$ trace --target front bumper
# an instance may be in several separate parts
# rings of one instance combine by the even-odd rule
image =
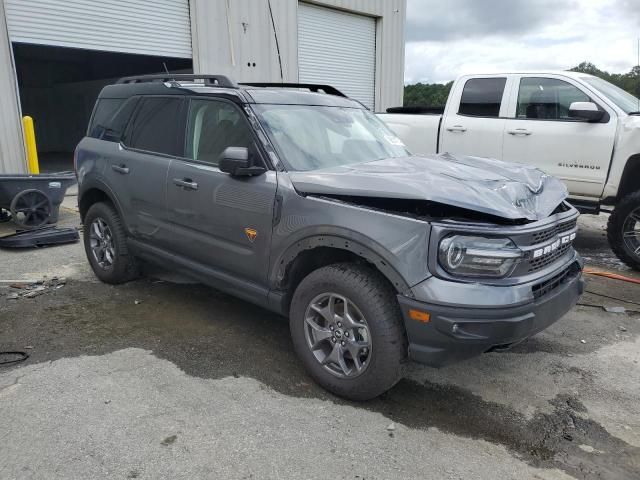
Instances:
[[[470,358],[491,350],[506,349],[545,329],[564,315],[576,304],[584,289],[581,260],[576,256],[571,263],[545,280],[521,288],[475,285],[482,293],[483,301],[471,304],[464,302],[453,304],[449,302],[422,302],[399,294],[398,299],[403,313],[409,344],[409,355],[412,360],[436,367],[440,367]],[[430,313],[430,320],[426,323],[410,319],[409,312],[412,308]],[[514,291],[530,293],[514,304],[512,296]],[[421,290],[433,293],[433,285],[423,285]],[[450,293],[456,289],[456,284],[447,281]]]

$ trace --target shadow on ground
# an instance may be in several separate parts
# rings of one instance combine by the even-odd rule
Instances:
[[[612,436],[598,424],[582,415],[584,408],[575,397],[556,397],[552,414],[538,414],[530,420],[508,407],[485,401],[461,388],[405,380],[379,399],[363,404],[354,404],[335,398],[315,385],[305,373],[293,352],[286,320],[232,297],[200,285],[177,285],[148,279],[117,287],[89,282],[72,282],[63,288],[32,299],[9,300],[0,297],[0,308],[3,318],[3,348],[34,347],[29,362],[34,363],[81,355],[97,355],[131,347],[144,348],[174,363],[190,375],[206,378],[220,378],[230,376],[252,377],[281,393],[292,396],[320,398],[378,412],[407,427],[422,429],[433,427],[459,435],[502,444],[532,465],[559,468],[578,478],[631,478],[640,471],[640,450]],[[561,343],[531,339],[538,344],[521,344],[514,353],[526,353],[531,348],[556,353],[565,348]],[[599,454],[589,453],[580,448],[582,444],[592,446]]]

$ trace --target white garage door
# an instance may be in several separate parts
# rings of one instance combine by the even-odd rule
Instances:
[[[337,10],[300,3],[298,11],[298,42],[299,82],[304,83],[320,83],[334,86],[349,96],[360,101],[370,108],[374,109],[375,87],[375,48],[376,38],[375,34],[376,24],[374,18],[342,12]]]
[[[16,0],[4,0],[8,30],[11,41],[46,45],[184,58],[191,58],[191,38],[188,0]]]

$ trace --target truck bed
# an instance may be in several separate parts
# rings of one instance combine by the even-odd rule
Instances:
[[[442,115],[438,114],[417,114],[395,113],[381,113],[377,116],[388,125],[404,143],[413,154],[436,154],[438,151],[439,130],[441,125]]]

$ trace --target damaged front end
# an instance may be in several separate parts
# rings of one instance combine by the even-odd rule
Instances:
[[[413,360],[433,366],[443,366],[490,351],[504,350],[543,330],[561,317],[576,304],[583,290],[582,261],[572,247],[577,231],[578,211],[566,202],[567,190],[561,182],[533,167],[480,158],[442,156],[397,158],[312,172],[293,172],[291,176],[296,189],[310,198],[321,198],[346,207],[361,209],[370,218],[375,211],[386,217],[405,218],[410,222],[418,221],[430,227],[428,241],[425,246],[427,278],[410,286],[410,293],[398,294],[398,301],[405,320],[410,356]],[[417,322],[410,313],[416,311],[423,312],[422,318],[428,320]]]
[[[486,221],[498,223],[525,223],[544,219],[561,207],[568,194],[564,184],[534,167],[476,157],[445,155],[395,158],[306,172],[291,172],[290,176],[297,190],[305,194],[318,195],[367,207],[430,220],[447,218]]]

